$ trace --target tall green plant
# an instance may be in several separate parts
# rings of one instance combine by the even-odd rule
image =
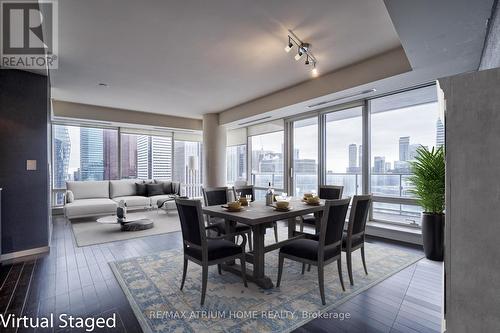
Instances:
[[[417,150],[416,159],[410,163],[413,174],[409,179],[414,188],[409,191],[415,195],[418,201],[419,205],[423,207],[424,211],[428,213],[441,214],[444,212],[445,204],[445,164],[444,149],[442,146],[436,149],[434,147],[430,150],[424,146],[420,146]]]

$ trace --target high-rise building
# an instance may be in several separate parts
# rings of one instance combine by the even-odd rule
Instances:
[[[363,154],[362,153],[363,149],[363,145],[361,145],[359,146],[358,155],[358,167],[360,171],[362,168],[362,158]]]
[[[103,129],[81,127],[80,132],[80,180],[86,181],[91,180],[104,180],[104,160],[103,156],[104,152]]]
[[[121,136],[121,178],[125,178],[132,179],[138,178],[137,173],[137,160],[138,156],[137,147],[138,147],[137,140],[137,135],[132,135],[126,134]]]
[[[360,168],[358,165],[357,161],[358,157],[358,152],[357,145],[355,144],[349,144],[348,149],[348,166],[346,170],[347,173],[355,173],[359,172]]]
[[[142,179],[149,179],[150,169],[150,153],[149,136],[143,135],[139,135],[137,138],[137,178]]]
[[[374,159],[374,163],[373,172],[376,173],[385,173],[385,167],[386,169],[385,161],[385,157],[381,156],[375,156]]]
[[[436,147],[439,147],[444,146],[445,142],[445,136],[444,125],[441,119],[441,118],[438,117],[436,124]]]
[[[103,155],[104,175],[104,179],[119,179],[120,177],[119,173],[118,156],[118,134],[116,130],[103,129]]]
[[[348,148],[349,154],[349,168],[355,168],[357,165],[357,145],[355,144],[349,144]]]
[[[400,137],[399,140],[399,160],[402,161],[407,161],[409,158],[408,154],[409,152],[410,137],[408,136],[404,137]]]
[[[53,185],[56,189],[65,187],[65,181],[69,179],[68,171],[69,167],[70,156],[71,150],[71,143],[69,134],[67,126],[56,125],[54,128],[54,147],[53,145],[54,153],[54,181]]]
[[[150,174],[150,178],[157,179],[172,179],[172,137],[156,136],[152,136],[150,139],[151,172]]]
[[[141,179],[172,179],[172,138],[170,137],[141,135],[137,137],[137,177]]]

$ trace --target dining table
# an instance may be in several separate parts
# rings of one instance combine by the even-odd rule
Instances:
[[[278,210],[271,206],[266,205],[264,201],[256,201],[252,202],[247,206],[242,206],[241,211],[230,211],[226,208],[220,205],[207,206],[203,207],[203,214],[212,217],[224,219],[225,223],[226,233],[231,234],[235,232],[235,224],[238,222],[250,226],[252,230],[253,238],[253,250],[246,252],[246,258],[247,262],[253,265],[253,269],[246,269],[247,280],[253,282],[263,289],[272,289],[274,285],[270,277],[266,276],[265,271],[265,254],[272,251],[277,250],[281,247],[294,240],[305,237],[305,235],[296,232],[296,223],[297,217],[309,214],[314,214],[316,218],[316,227],[318,231],[324,206],[324,200],[320,200],[319,204],[315,205],[311,205],[304,202],[298,198],[292,198],[289,204],[290,209],[287,211]],[[273,223],[282,220],[287,221],[288,227],[288,238],[268,245],[265,244],[265,239],[266,229],[272,227]],[[223,265],[223,270],[236,274],[241,275],[241,268],[233,262]]]

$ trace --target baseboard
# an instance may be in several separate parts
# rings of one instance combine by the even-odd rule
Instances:
[[[383,238],[397,241],[407,243],[418,245],[422,245],[422,240],[421,231],[418,229],[402,226],[397,226],[388,224],[384,224],[373,222],[368,222],[366,228],[366,234],[371,236]]]
[[[23,257],[36,255],[49,252],[50,251],[50,247],[46,246],[42,247],[20,251],[4,254],[1,255],[1,259],[2,263]]]

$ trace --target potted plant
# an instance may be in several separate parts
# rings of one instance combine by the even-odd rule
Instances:
[[[430,150],[424,146],[420,146],[417,150],[415,160],[410,162],[411,167],[413,174],[409,179],[414,187],[409,191],[416,196],[419,204],[424,210],[422,214],[422,232],[424,252],[426,257],[431,260],[439,261],[443,261],[444,251],[445,195],[445,164],[444,149],[442,146],[436,149],[434,147]]]

